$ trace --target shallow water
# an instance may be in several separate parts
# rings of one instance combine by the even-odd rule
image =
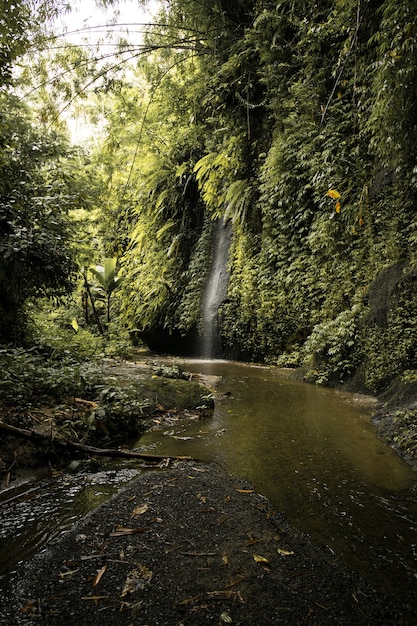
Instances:
[[[8,583],[10,577],[18,568],[20,563],[39,551],[50,541],[72,527],[76,521],[108,499],[128,482],[138,475],[139,471],[127,468],[120,468],[100,472],[72,475],[59,475],[53,478],[24,482],[0,493],[0,588]]]
[[[374,405],[370,399],[293,381],[279,369],[231,362],[175,360],[186,370],[218,377],[217,390],[221,394],[212,417],[195,422],[182,422],[147,434],[136,444],[140,449],[166,455],[191,455],[200,460],[214,461],[237,477],[247,479],[255,489],[268,497],[275,508],[294,526],[326,546],[349,568],[357,570],[376,587],[417,610],[417,474],[388,447],[377,438],[370,420]],[[70,527],[82,516],[108,498],[139,473],[132,464],[112,462],[112,468],[95,474],[64,475],[11,489],[0,495],[0,587],[5,585],[10,574],[19,567],[19,563],[44,547],[46,543]]]
[[[279,369],[227,362],[182,361],[182,367],[190,371],[219,376],[218,391],[226,395],[217,402],[213,418],[190,424],[184,423],[145,435],[139,443],[143,450],[154,450],[162,454],[188,454],[200,459],[215,461],[232,474],[248,480],[257,490],[268,497],[277,511],[282,512],[290,523],[327,546],[350,568],[356,569],[377,587],[415,605],[417,596],[417,508],[416,473],[395,453],[377,438],[370,418],[375,405],[369,398],[316,387],[292,380]]]

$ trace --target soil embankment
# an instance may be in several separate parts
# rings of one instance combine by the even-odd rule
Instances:
[[[272,508],[265,498],[255,493],[248,484],[227,475],[215,466],[179,461],[171,469],[146,472],[111,500],[104,504],[27,565],[12,590],[0,604],[1,624],[9,625],[47,624],[51,626],[66,624],[88,625],[195,626],[202,624],[253,624],[388,625],[410,623],[354,574],[348,572],[334,560],[328,550],[313,546],[307,538],[294,530]]]

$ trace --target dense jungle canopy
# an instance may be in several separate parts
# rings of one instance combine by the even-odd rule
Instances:
[[[15,0],[0,7],[0,341],[6,345],[70,343],[83,346],[104,340],[122,343],[141,336],[164,338],[167,349],[184,350],[201,330],[201,304],[208,271],[216,220],[222,218],[232,225],[228,294],[219,311],[221,340],[225,356],[304,368],[306,380],[332,385],[350,381],[363,390],[379,392],[399,381],[417,381],[417,215],[417,3],[407,0],[174,0],[161,2],[157,15],[148,25],[133,25],[119,37],[117,17],[103,29],[100,43],[74,43],[56,28],[56,17],[70,11],[63,0]],[[67,123],[72,119],[84,120],[91,130],[89,139],[75,145]],[[117,7],[117,2],[103,1],[96,4]]]

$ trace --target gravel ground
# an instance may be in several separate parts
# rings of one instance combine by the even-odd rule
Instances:
[[[146,472],[116,496],[89,515],[30,562],[0,604],[0,624],[22,626],[36,624],[82,626],[130,625],[139,626],[197,626],[205,624],[265,625],[274,624],[320,626],[413,624],[412,618],[400,613],[358,577],[337,563],[327,549],[314,546],[309,539],[291,528],[280,515],[273,511],[267,499],[253,491],[247,483],[229,476],[216,466],[183,461],[167,469]]]

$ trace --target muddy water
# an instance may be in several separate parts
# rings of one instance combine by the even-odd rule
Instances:
[[[189,454],[201,459],[215,461],[232,474],[249,480],[257,490],[267,496],[290,523],[333,551],[347,566],[358,570],[377,587],[417,606],[417,474],[388,447],[377,438],[370,419],[375,404],[369,399],[293,381],[277,369],[233,363],[190,361],[181,363],[184,369],[219,376],[218,390],[225,395],[217,404],[213,418],[196,424],[181,423],[161,431],[147,434],[139,443],[143,448],[165,454]]]
[[[202,460],[215,461],[232,474],[249,480],[257,490],[267,496],[278,511],[282,512],[289,522],[325,546],[350,568],[358,570],[376,587],[395,596],[401,603],[412,605],[417,611],[417,474],[377,438],[370,420],[373,404],[364,398],[294,382],[277,369],[216,361],[176,361],[185,369],[218,377],[217,388],[221,395],[212,418],[192,423],[179,422],[162,430],[146,434],[137,445],[144,451],[156,451],[163,454],[188,454]],[[9,572],[19,567],[19,562],[25,559],[73,524],[77,519],[109,497],[138,473],[125,464],[96,474],[61,476],[0,494],[0,587],[6,583]]]

